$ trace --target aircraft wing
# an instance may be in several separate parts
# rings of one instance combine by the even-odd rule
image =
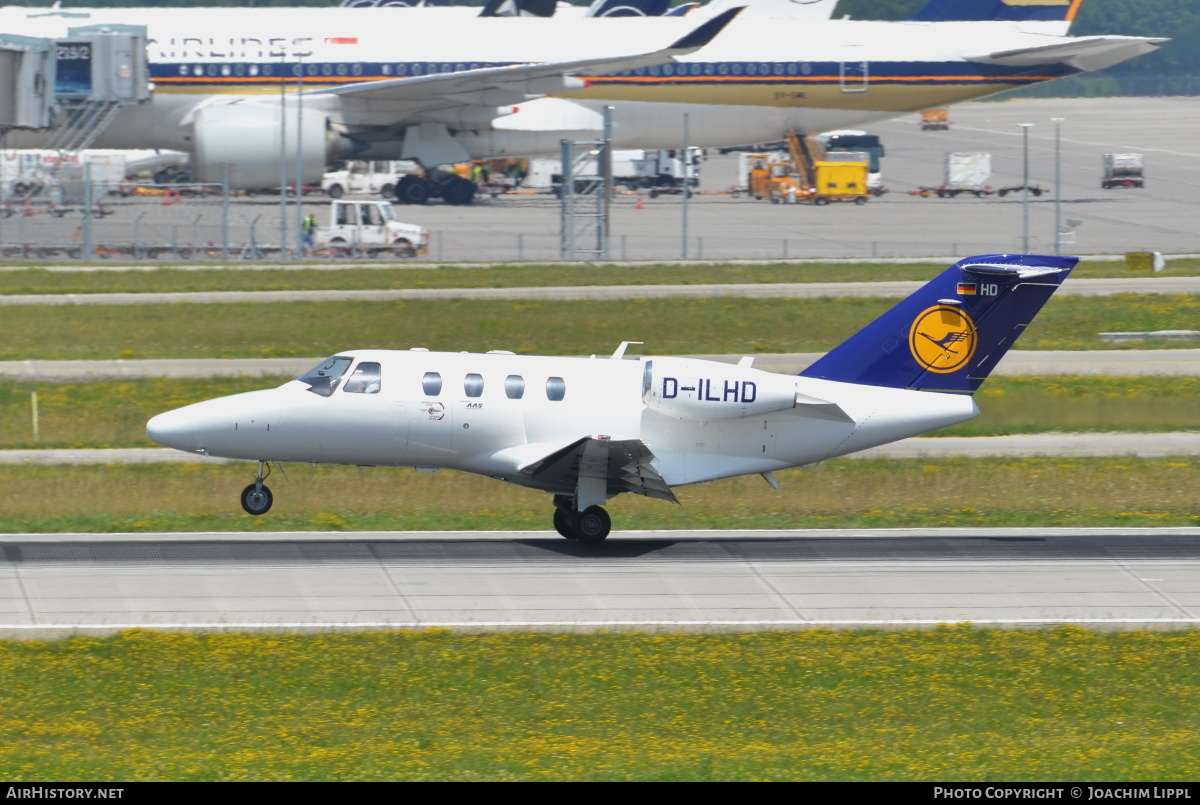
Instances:
[[[981,63],[1020,67],[1062,63],[1083,71],[1093,71],[1124,62],[1136,56],[1151,52],[1170,39],[1127,36],[1087,36],[1067,39],[1051,44],[966,56],[969,61]]]
[[[629,492],[675,503],[679,502],[667,483],[651,463],[655,456],[640,439],[616,439],[585,437],[520,466],[521,473],[537,478],[543,486],[574,490],[581,475],[607,478],[607,488],[610,496],[620,492]]]
[[[458,72],[347,84],[315,92],[323,95],[332,94],[348,99],[384,103],[399,112],[410,114],[421,111],[470,105],[495,106],[521,103],[533,98],[586,86],[586,76],[611,74],[670,62],[677,56],[692,53],[706,45],[742,10],[739,6],[699,25],[689,33],[666,47],[654,51],[566,62],[519,64]]]

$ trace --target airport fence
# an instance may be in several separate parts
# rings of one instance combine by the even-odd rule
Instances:
[[[57,208],[35,201],[8,205],[0,215],[0,250],[5,263],[20,264],[224,262],[233,265],[334,261],[330,254],[298,255],[295,246],[300,217],[312,215],[323,223],[329,214],[328,199],[316,194],[304,197],[299,211],[293,198],[284,209],[277,195],[235,196],[166,192],[154,195],[108,196],[97,200],[90,212],[82,204]],[[623,197],[615,203],[609,258],[614,261],[847,259],[949,257],[1023,249],[1018,228],[907,226],[899,216],[894,224],[864,226],[865,214],[878,205],[931,205],[929,201],[874,201],[866,207],[787,208],[723,194],[692,199],[692,220],[684,240],[679,198],[644,199]],[[485,199],[467,208],[436,204],[394,207],[399,220],[424,225],[432,232],[428,253],[412,258],[381,256],[371,260],[377,265],[458,262],[556,262],[560,260],[559,203],[551,196]],[[1090,253],[1136,251],[1200,252],[1200,238],[1172,249],[1094,229],[1085,250]],[[1032,251],[1054,251],[1049,209],[1043,203],[1042,218],[1028,242]],[[1010,218],[1020,208],[1011,204]]]

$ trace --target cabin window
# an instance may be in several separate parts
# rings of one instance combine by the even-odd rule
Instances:
[[[704,74],[710,76],[714,74],[715,70],[713,63],[707,63],[703,65],[703,70]]]
[[[425,395],[430,396],[436,396],[440,394],[442,387],[442,379],[440,373],[436,372],[427,372],[423,375],[422,382],[422,388]]]
[[[784,74],[784,67],[782,63],[776,63],[774,66],[774,75],[780,76]]]
[[[505,391],[508,398],[513,399],[522,399],[525,388],[525,382],[522,376],[516,375],[510,375],[506,378],[505,385]]]
[[[669,76],[674,75],[674,69],[672,65],[668,64],[662,66],[662,71],[664,75]]]
[[[690,65],[690,75],[697,76],[701,74],[701,65],[694,63]]]
[[[384,64],[381,68],[381,74],[387,76],[391,75],[392,70],[390,65]]]
[[[758,75],[758,65],[754,63],[748,63],[746,69],[747,75]]]
[[[717,71],[719,75],[727,75],[729,71],[729,66],[725,63],[719,63],[717,66]]]
[[[359,364],[347,380],[344,387],[344,393],[378,394],[380,390],[381,382],[381,364],[374,362],[364,362]]]
[[[740,63],[734,63],[733,68],[732,66],[732,71],[734,75],[742,75],[743,71],[743,65]]]
[[[402,76],[407,75],[408,71],[408,66],[405,64],[398,64],[396,70],[398,75]]]
[[[464,390],[467,397],[476,398],[482,396],[484,385],[484,381],[482,375],[474,373],[466,374],[464,381]]]
[[[299,381],[308,385],[309,391],[320,396],[329,397],[337,387],[343,375],[352,362],[352,358],[344,356],[335,356],[323,361],[300,377]]]
[[[546,390],[547,398],[551,401],[561,401],[565,398],[566,386],[564,379],[560,377],[549,377],[546,383]]]
[[[348,75],[348,66],[344,64],[337,64],[335,70],[337,75],[342,76]],[[361,69],[359,71],[361,74]]]
[[[259,72],[259,69],[257,65],[250,65],[249,70],[249,75],[253,76],[257,76]]]

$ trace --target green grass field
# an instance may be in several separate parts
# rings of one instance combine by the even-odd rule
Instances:
[[[165,267],[122,271],[83,272],[18,267],[0,268],[0,295],[115,292],[185,292],[194,291],[500,287],[738,283],[773,283],[831,281],[856,282],[892,280],[928,280],[946,267],[944,263],[863,263],[777,263],[738,265],[713,263],[625,266],[603,265],[504,265],[493,267],[439,267],[412,263],[326,270],[298,268],[245,269],[237,267]],[[1133,277],[1149,275],[1127,270],[1121,262],[1083,260],[1072,275],[1076,277]],[[1200,259],[1172,259],[1164,276],[1193,276],[1200,272]]]
[[[54,643],[0,643],[0,776],[7,780],[736,780],[1191,781],[1200,762],[1200,633],[1095,633],[1075,628],[1040,631],[982,630],[953,626],[918,632],[803,632],[744,634],[457,634],[442,632],[287,635],[125,633],[105,639],[79,637]]]
[[[1198,457],[1112,458],[920,459],[842,459],[826,462],[810,471],[798,469],[776,474],[784,489],[775,491],[757,476],[676,488],[682,506],[624,494],[608,504],[616,529],[760,529],[858,527],[1019,526],[1200,526],[1200,502],[1194,492]],[[254,518],[242,512],[237,496],[254,477],[253,463],[74,466],[0,465],[0,483],[6,494],[0,509],[0,532],[243,531],[474,530],[550,530],[551,498],[544,493],[458,472],[418,473],[410,469],[288,465],[269,479],[276,503],[268,514]]]
[[[895,303],[895,299],[772,300],[710,298],[611,302],[502,302],[498,301],[330,302],[266,304],[6,307],[0,342],[0,360],[321,356],[356,347],[480,351],[507,349],[522,353],[569,355],[607,354],[623,340],[643,341],[645,354],[759,353],[825,351],[861,329]],[[1196,303],[1191,295],[1053,298],[1018,342],[1022,349],[1087,349],[1112,348],[1097,335],[1104,330],[1141,331],[1194,328]],[[1147,342],[1140,347],[1178,345]]]
[[[279,385],[289,378],[159,379],[72,383],[0,381],[0,449],[44,447],[79,448],[154,446],[145,436],[146,420],[166,410],[214,397]],[[932,435],[999,435],[1056,431],[1167,431],[1200,429],[1200,377],[1103,378],[1105,377],[992,377],[976,396],[983,413],[975,420],[936,432]],[[33,441],[31,393],[38,393],[39,441]]]

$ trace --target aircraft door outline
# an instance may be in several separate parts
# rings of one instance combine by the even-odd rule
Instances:
[[[840,63],[839,68],[840,88],[843,93],[856,93],[867,92],[869,85],[869,62],[865,60],[847,60]]]

